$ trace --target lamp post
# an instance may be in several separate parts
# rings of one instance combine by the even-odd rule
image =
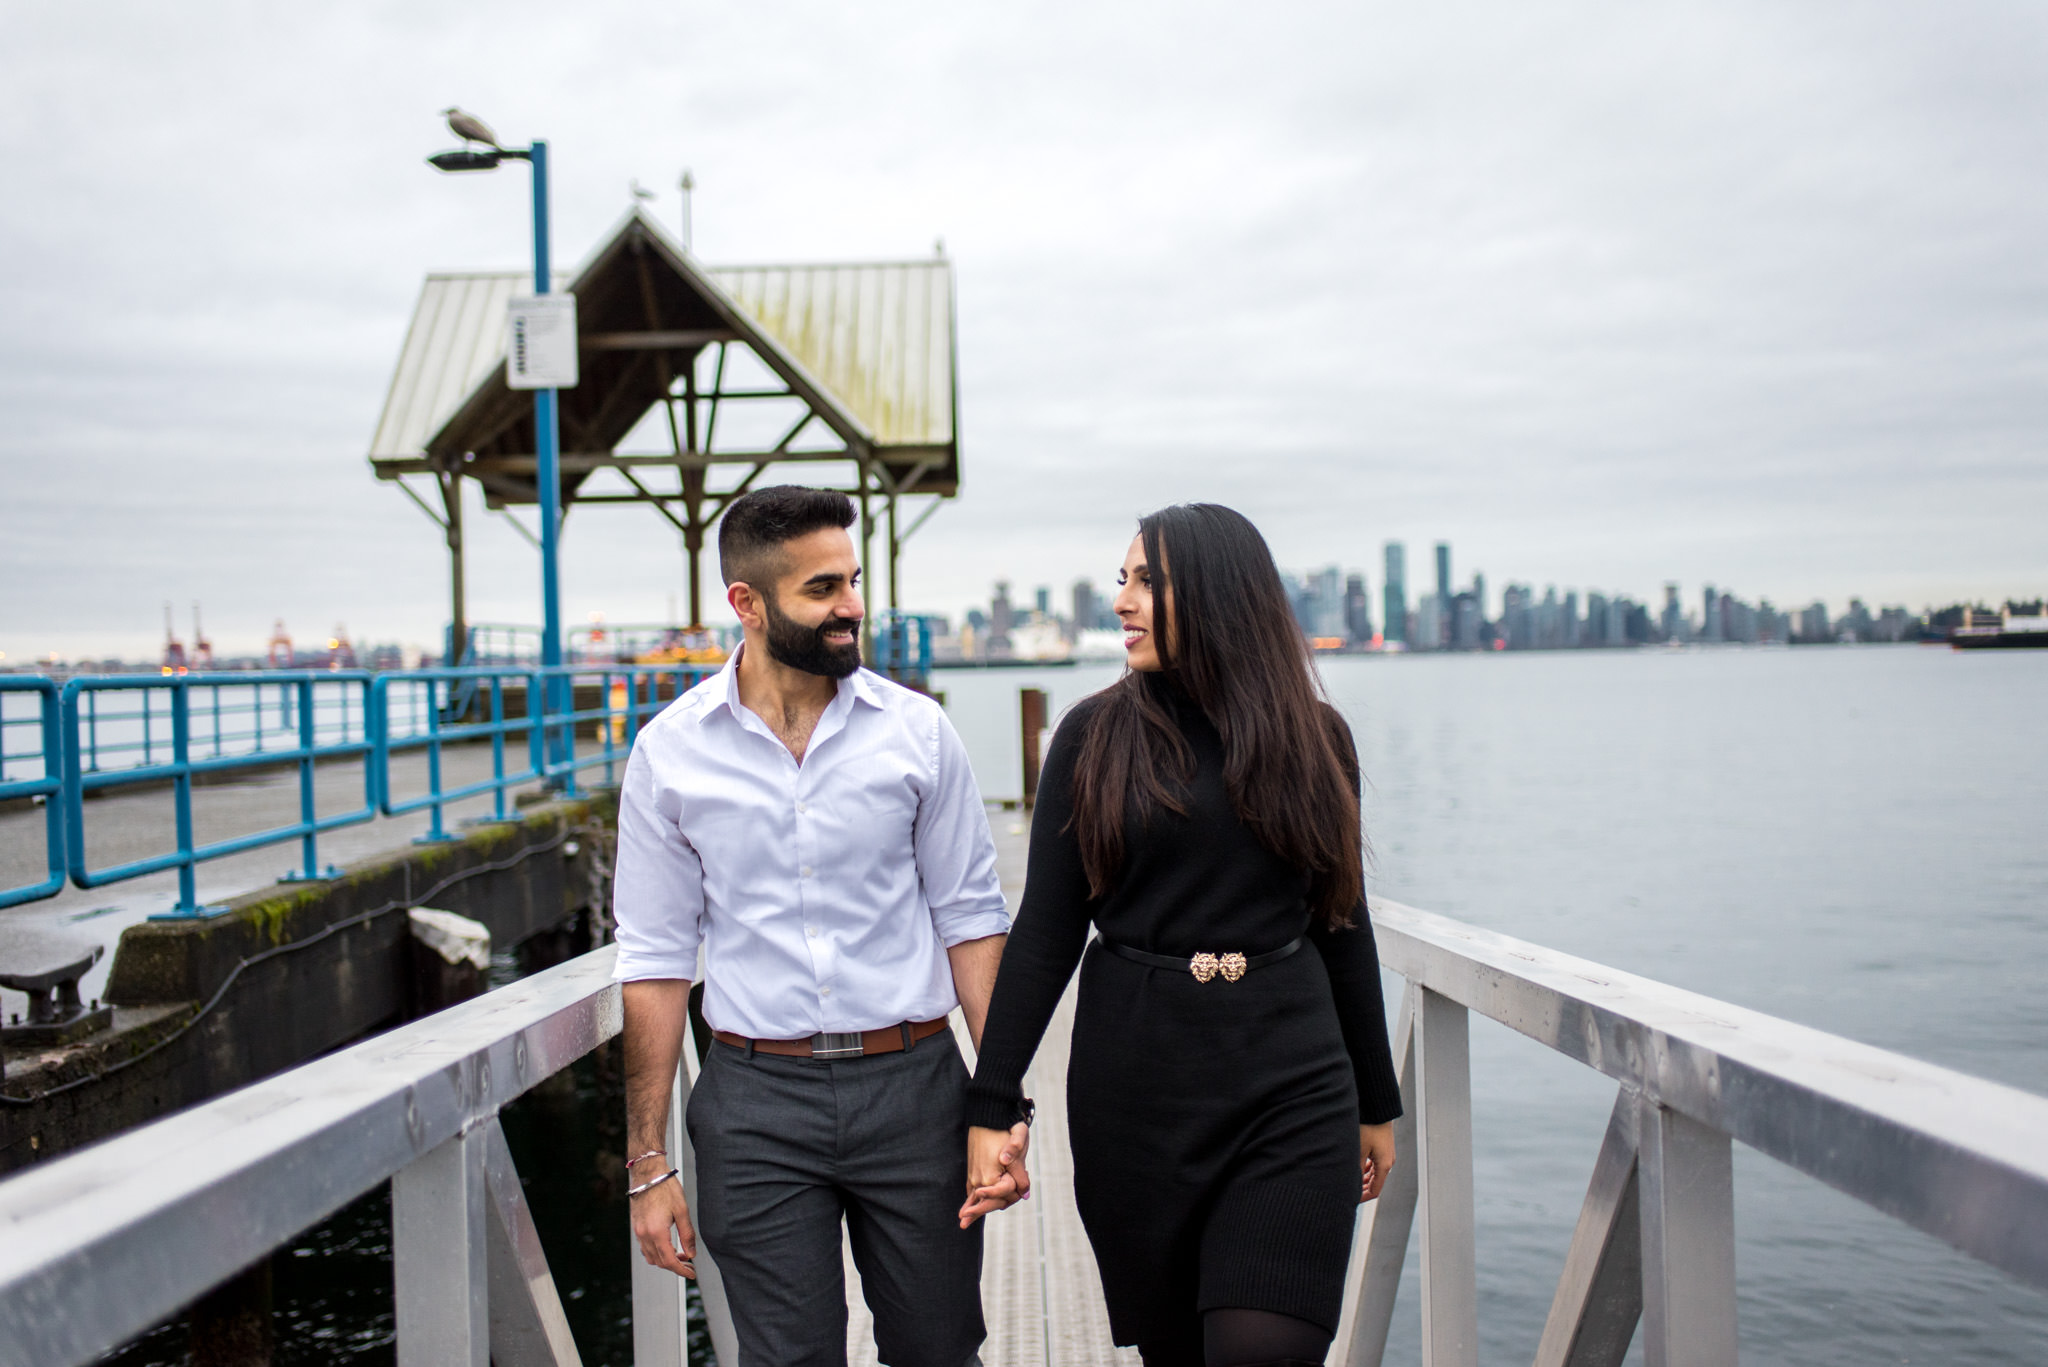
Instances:
[[[563,664],[558,563],[560,481],[558,391],[551,386],[534,390],[534,407],[542,578],[543,631],[540,661],[550,670]],[[531,167],[535,295],[551,294],[547,142],[536,139],[526,149],[492,147],[438,153],[426,160],[443,173],[493,170],[504,160],[526,160]],[[552,673],[546,676],[543,692],[545,711],[552,713],[566,711],[568,681]],[[565,756],[567,736],[550,731],[546,746],[551,759]],[[458,136],[472,136],[468,131],[457,127]]]

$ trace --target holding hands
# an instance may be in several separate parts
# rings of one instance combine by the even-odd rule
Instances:
[[[1030,1123],[1021,1121],[1007,1131],[971,1125],[968,1130],[967,1198],[958,1215],[963,1230],[986,1214],[1006,1208],[1030,1196],[1030,1180],[1025,1162],[1030,1140]]]

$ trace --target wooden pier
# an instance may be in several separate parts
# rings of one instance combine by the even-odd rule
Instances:
[[[1112,1346],[1094,1257],[1074,1204],[1072,1162],[1065,1117],[1067,1057],[1075,1003],[1072,984],[1055,1014],[1025,1086],[1039,1108],[1027,1162],[1034,1186],[1031,1199],[987,1218],[982,1292],[989,1337],[980,1351],[983,1363],[1003,1367],[1138,1367],[1137,1349]],[[992,810],[1002,882],[1013,916],[1023,889],[1027,819],[1015,812]],[[849,1367],[877,1367],[872,1327],[849,1249],[846,1253]],[[964,1025],[956,1011],[953,1024],[965,1058],[974,1057]]]

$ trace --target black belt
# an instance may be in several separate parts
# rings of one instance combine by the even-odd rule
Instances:
[[[1203,952],[1188,956],[1172,956],[1148,952],[1098,937],[1098,942],[1108,951],[1126,959],[1146,966],[1190,973],[1200,982],[1207,983],[1220,973],[1226,981],[1235,982],[1248,970],[1276,963],[1296,953],[1304,942],[1300,937],[1275,950],[1249,956],[1234,952],[1219,954]]]

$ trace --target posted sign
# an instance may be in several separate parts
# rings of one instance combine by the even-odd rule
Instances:
[[[510,300],[507,354],[507,385],[515,390],[575,388],[579,379],[575,297],[570,293],[515,296]]]

